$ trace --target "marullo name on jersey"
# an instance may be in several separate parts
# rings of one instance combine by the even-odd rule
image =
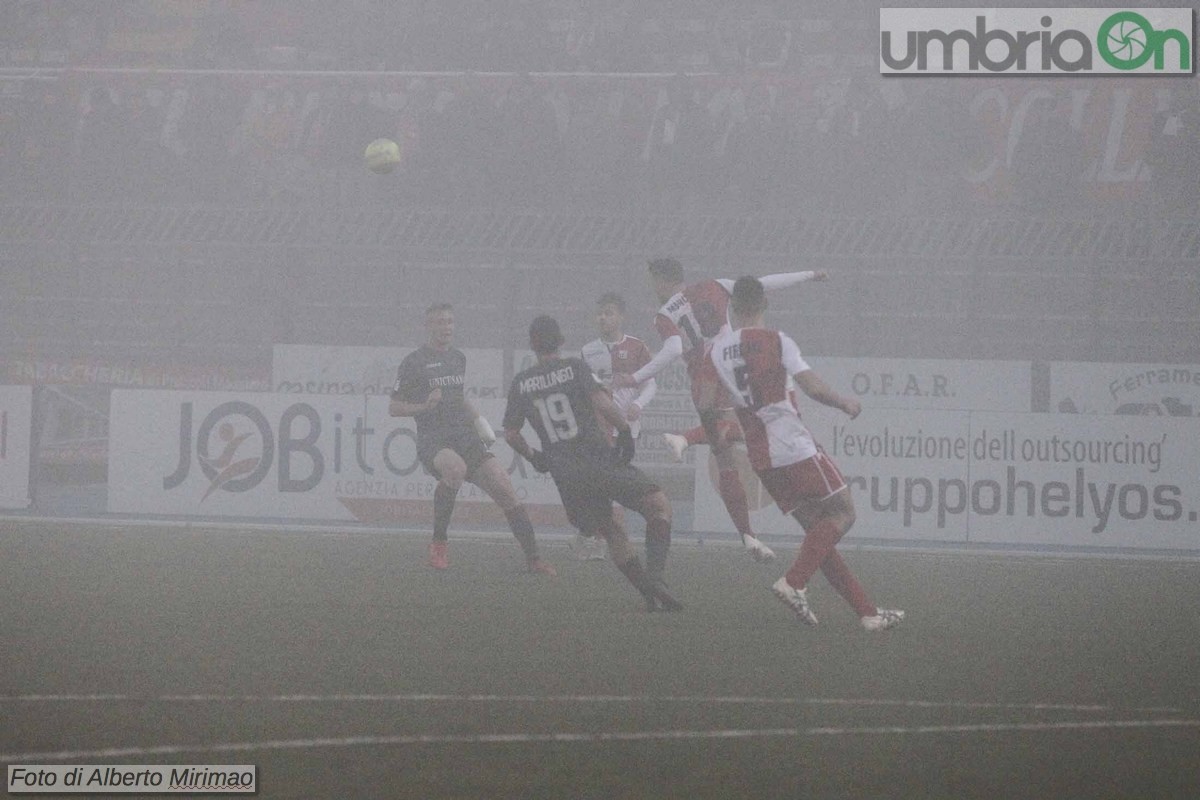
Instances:
[[[522,380],[519,388],[522,394],[545,390],[574,379],[574,371],[572,366],[567,366],[543,375],[534,375]]]
[[[688,298],[681,294],[672,299],[665,309],[666,313],[670,314],[675,312],[689,303]]]

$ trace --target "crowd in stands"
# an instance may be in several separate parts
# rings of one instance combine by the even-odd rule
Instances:
[[[1177,213],[1196,209],[1193,188],[1200,176],[1200,110],[1194,81],[1143,89],[1124,107],[1097,95],[1088,107],[1126,114],[1120,126],[1105,120],[1084,130],[1072,124],[1074,94],[1066,84],[1021,113],[998,121],[988,117],[1000,103],[978,103],[979,91],[963,82],[929,81],[900,88],[867,70],[786,82],[775,76],[562,76],[496,75],[276,78],[201,75],[168,77],[75,75],[58,81],[27,81],[0,98],[0,177],[25,202],[400,204],[753,213],[768,210],[870,213],[879,210],[933,212],[976,204],[1006,204],[1030,211],[1104,199],[1105,179],[1095,165],[1105,158],[1141,159],[1146,169],[1116,176],[1125,183],[1151,184],[1161,201]],[[365,143],[383,135],[400,143],[404,162],[392,175],[376,176],[362,168]]]
[[[313,0],[192,0],[183,3],[176,0],[11,0],[4,4],[5,23],[0,33],[0,53],[10,62],[46,60],[86,65],[149,65],[182,68],[259,68],[278,66],[301,69],[651,72],[688,70],[733,71],[758,68],[799,69],[807,55],[804,45],[832,27],[864,31],[874,12],[859,0],[833,6],[816,2],[632,0],[590,4],[572,0]]]
[[[0,176],[22,200],[148,203],[414,203],[431,205],[746,213],[771,210],[869,213],[878,209],[938,213],[976,203],[1013,205],[1033,212],[1108,196],[1095,188],[1109,180],[1095,165],[1109,149],[1146,164],[1120,180],[1152,183],[1160,205],[1175,213],[1195,211],[1200,166],[1200,105],[1194,80],[1136,84],[1119,120],[1089,117],[1102,105],[1114,116],[1120,104],[1096,90],[1081,102],[1078,84],[1044,81],[1037,88],[1042,97],[1023,111],[1019,91],[954,80],[888,81],[874,65],[838,62],[839,37],[871,34],[876,5],[803,3],[615,2],[599,11],[575,0],[352,0],[348,4],[302,0],[109,2],[105,0],[22,0],[3,4],[0,57],[11,64],[63,63],[71,68],[22,80],[0,80]],[[382,135],[400,142],[405,158],[398,172],[380,179],[361,168],[364,144]],[[137,72],[149,65],[187,73]],[[132,73],[105,71],[131,65]]]

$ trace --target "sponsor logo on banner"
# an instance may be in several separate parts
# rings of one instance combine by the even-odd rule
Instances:
[[[416,348],[359,346],[275,345],[273,349],[272,384],[276,392],[332,395],[389,394],[394,386],[399,365]],[[504,373],[504,351],[499,349],[463,349],[468,363],[464,391],[469,400],[505,398]]]
[[[29,482],[32,455],[30,447],[32,424],[32,388],[28,386],[0,386],[0,508],[23,509],[30,505]]]
[[[0,369],[0,379],[15,383],[45,384],[82,386],[89,385],[103,386],[228,391],[264,391],[269,389],[269,377],[265,367],[231,367],[227,365],[179,363],[154,363],[141,360],[126,361],[97,358],[57,359],[38,358],[14,358]]]
[[[1192,11],[1186,8],[1098,9],[1078,8],[880,8],[880,71],[884,74],[1028,75],[1065,74],[1111,75],[1140,74],[1190,74],[1193,68]]]
[[[866,408],[888,408],[1020,411],[1032,411],[1031,363],[1022,361],[975,361],[920,359],[817,358],[808,362],[837,391],[859,398]]]
[[[853,493],[857,517],[850,538],[1053,546],[1200,550],[1200,440],[1191,421],[1126,417],[1114,425],[1113,418],[994,412],[909,411],[897,409],[869,409],[853,421],[829,409],[805,417],[814,434],[845,475]],[[710,531],[730,528],[712,481],[697,475],[696,526]],[[763,533],[802,536],[797,521],[761,503],[751,522]]]
[[[1200,365],[1135,364],[1052,362],[1050,366],[1051,410],[1066,413],[1141,415],[1179,417],[1200,417]]]
[[[109,509],[113,512],[183,514],[303,519],[337,519],[422,525],[428,521],[435,482],[418,463],[413,419],[390,417],[387,397],[181,392],[144,392],[117,390],[112,398],[109,473]],[[557,492],[550,478],[533,472],[508,446],[498,441],[491,450],[512,478],[517,493],[540,522],[557,524],[563,521]],[[470,484],[460,492],[464,520],[503,522],[502,516],[484,493]],[[480,400],[479,410],[498,426],[503,410],[502,400]],[[470,505],[488,506],[485,512]]]

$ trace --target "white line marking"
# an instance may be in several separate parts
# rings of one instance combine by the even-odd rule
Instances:
[[[1013,559],[1066,563],[1092,559],[1105,561],[1154,562],[1190,570],[1200,561],[1200,549],[1152,551],[1094,550],[1064,551],[1048,546],[1044,549],[947,543],[939,546],[912,544],[896,540],[846,538],[838,544],[846,551],[885,552],[934,558],[963,557],[973,561],[996,561],[1009,564]],[[0,522],[33,523],[63,527],[86,526],[124,533],[133,528],[167,528],[187,531],[258,532],[307,535],[314,533],[394,537],[398,533],[428,537],[428,529],[376,527],[366,524],[271,522],[229,522],[216,519],[163,520],[102,517],[63,517],[17,514],[0,514]],[[706,548],[743,548],[740,538],[711,532],[679,530],[675,532],[673,544],[702,551]],[[510,542],[512,533],[504,530],[465,530],[454,533],[458,540]],[[539,532],[539,541],[566,542],[575,534]],[[799,546],[801,539],[797,536],[777,536],[768,541],[783,546]]]
[[[981,724],[906,727],[900,726],[831,728],[776,728],[737,730],[649,731],[602,733],[579,732],[535,734],[523,733],[460,735],[405,735],[273,740],[209,744],[188,744],[64,751],[0,754],[0,762],[11,763],[108,758],[142,757],[188,753],[223,753],[274,750],[295,750],[331,747],[392,746],[431,744],[499,744],[584,743],[638,741],[705,740],[717,739],[936,734],[950,734],[1165,728],[1200,728],[1200,719],[1140,720]]]
[[[516,695],[476,694],[465,695],[413,693],[409,694],[292,694],[270,695],[172,694],[149,696],[119,694],[35,694],[0,696],[0,703],[139,702],[184,703],[401,703],[409,702],[450,703],[579,703],[583,704],[662,703],[793,705],[972,709],[1095,712],[1121,711],[1127,713],[1183,713],[1183,709],[1166,707],[1142,708],[1130,707],[1122,708],[1093,704],[959,702],[856,698],[789,698],[785,697],[677,695],[659,696],[616,695]]]

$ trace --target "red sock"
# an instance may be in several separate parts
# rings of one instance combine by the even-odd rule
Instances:
[[[719,493],[739,534],[744,537],[754,535],[751,528],[749,516],[748,500],[738,472],[734,469],[720,471],[718,485]]]
[[[697,426],[686,431],[681,434],[690,446],[707,443],[708,439],[703,426]]]
[[[804,588],[812,577],[834,550],[843,533],[832,519],[821,519],[807,529],[799,554],[786,576],[788,583],[795,588]]]
[[[869,599],[865,591],[838,552],[832,549],[820,568],[826,578],[833,587],[851,606],[859,617],[872,616],[878,613],[878,609]]]

